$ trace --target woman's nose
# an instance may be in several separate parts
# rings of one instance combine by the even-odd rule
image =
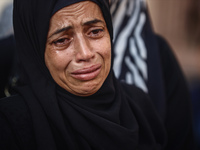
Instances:
[[[76,56],[76,60],[77,62],[84,61],[89,61],[90,59],[94,57],[94,52],[91,45],[92,44],[89,39],[86,39],[88,38],[83,36],[85,35],[79,35],[75,43],[74,42],[75,46]]]

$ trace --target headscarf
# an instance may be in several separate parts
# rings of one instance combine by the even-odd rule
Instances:
[[[71,4],[79,2],[84,0],[48,0],[48,2],[45,0],[14,0],[14,29],[18,53],[21,64],[21,86],[16,89],[21,94],[28,106],[32,119],[36,145],[38,150],[59,150],[66,149],[73,150],[84,149],[88,150],[93,149],[99,150],[108,149],[120,150],[125,149],[161,149],[165,142],[163,127],[150,102],[141,92],[133,88],[129,94],[125,93],[119,82],[115,78],[111,68],[109,75],[100,89],[93,95],[86,97],[82,97],[76,96],[59,87],[54,81],[44,63],[44,53],[50,18],[55,11]],[[104,17],[112,40],[112,24],[109,9],[109,4],[107,0],[93,0],[101,9]],[[129,86],[125,91],[129,91]]]

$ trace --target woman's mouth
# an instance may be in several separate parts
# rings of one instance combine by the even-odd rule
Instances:
[[[77,70],[72,72],[71,74],[73,78],[84,81],[91,80],[97,77],[99,74],[101,70],[101,66],[99,63],[98,65],[94,65],[90,67]]]

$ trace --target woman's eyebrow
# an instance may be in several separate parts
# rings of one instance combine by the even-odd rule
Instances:
[[[82,24],[83,25],[90,25],[99,23],[103,23],[104,25],[104,21],[103,21],[99,19],[92,19],[94,20],[87,21]]]
[[[65,27],[58,29],[49,36],[48,39],[55,35],[56,35],[60,33],[64,32],[73,28],[72,26],[68,26],[66,27]],[[82,24],[83,26],[95,24],[99,23],[103,23],[103,24],[105,23],[101,20],[99,19],[95,19],[93,20],[87,21]]]
[[[68,30],[72,29],[72,26],[69,26],[65,27],[58,29],[49,36],[48,39],[55,35],[60,33],[63,32],[67,31]]]

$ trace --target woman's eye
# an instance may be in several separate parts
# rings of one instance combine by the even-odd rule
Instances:
[[[53,42],[53,44],[55,44],[57,46],[61,46],[66,45],[69,41],[69,39],[65,38],[61,38],[63,39],[59,39]]]
[[[96,30],[92,30],[90,34],[90,36],[95,37],[101,37],[104,30],[102,29],[94,29]]]
[[[104,31],[101,29],[95,29],[97,30],[93,30],[92,33],[95,34],[99,34],[97,33]]]

